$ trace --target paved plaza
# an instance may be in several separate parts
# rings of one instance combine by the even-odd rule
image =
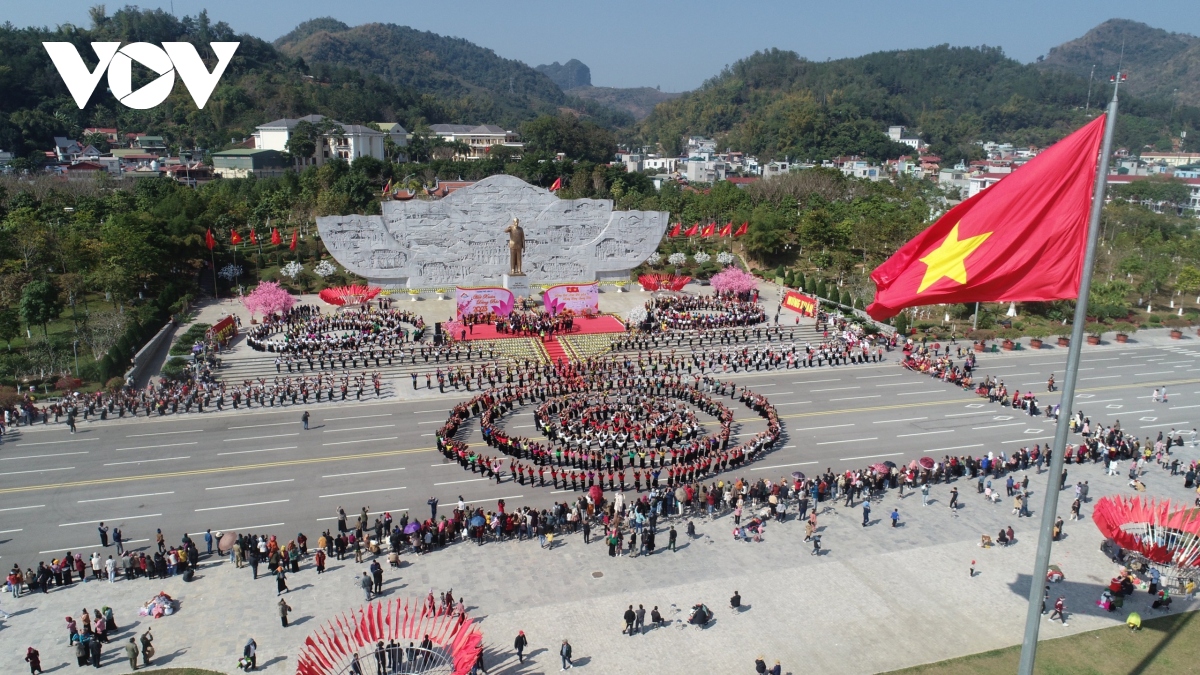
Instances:
[[[787,523],[769,523],[762,542],[733,541],[731,516],[695,520],[699,537],[689,540],[679,519],[680,549],[641,558],[609,558],[605,546],[568,534],[549,552],[530,542],[459,544],[422,556],[406,555],[401,570],[385,570],[387,594],[419,596],[452,588],[482,623],[489,673],[538,673],[558,670],[557,645],[570,638],[578,666],[594,672],[690,672],[701,665],[723,672],[750,672],[759,653],[789,672],[872,673],[1014,644],[1020,639],[1038,521],[1012,517],[1009,502],[987,503],[967,480],[959,480],[961,510],[946,509],[948,486],[933,486],[930,507],[921,507],[921,495],[888,492],[873,505],[872,526],[862,528],[860,507],[822,506],[823,554],[813,557],[793,514]],[[464,393],[438,395],[398,381],[389,399],[310,406],[311,430],[301,429],[299,407],[89,422],[72,436],[60,425],[21,427],[0,448],[0,565],[29,567],[69,550],[86,554],[98,549],[97,522],[121,528],[133,549],[151,549],[156,527],[171,541],[207,530],[316,536],[335,525],[335,508],[425,516],[430,496],[450,510],[459,497],[491,511],[500,497],[512,508],[574,499],[579,493],[487,480],[442,460],[431,437]],[[897,365],[894,351],[884,363],[731,374],[729,378],[771,398],[784,425],[783,445],[735,474],[752,479],[861,468],[878,461],[1006,452],[1052,441],[1053,425]],[[329,573],[318,577],[308,564],[290,580],[293,627],[280,627],[270,578],[252,582],[250,571],[204,558],[195,580],[93,582],[0,603],[13,616],[1,624],[0,670],[22,673],[24,647],[38,646],[47,670],[72,659],[62,618],[85,607],[112,606],[124,641],[131,626],[154,624],[160,661],[231,672],[242,645],[252,635],[270,672],[288,672],[310,628],[362,604],[354,561],[331,561]],[[1200,348],[1194,338],[1177,341],[1146,330],[1134,342],[1085,348],[1076,405],[1095,422],[1121,421],[1122,428],[1143,437],[1200,426]],[[1104,627],[1123,620],[1123,614],[1104,614],[1094,603],[1113,572],[1085,504],[1083,522],[1069,521],[1052,557],[1067,579],[1051,591],[1066,596],[1070,625],[1043,623],[1044,638]],[[1062,381],[1065,348],[980,355],[976,378],[996,374],[1012,389],[1034,390],[1043,406],[1058,401],[1044,386],[1050,373]],[[1131,491],[1124,476],[1105,477],[1102,465],[1068,466],[1070,484],[1088,479],[1092,498]],[[620,634],[621,614],[629,603],[659,608],[671,623],[631,638]],[[1191,503],[1182,479],[1153,466],[1144,478],[1149,493]],[[154,621],[136,616],[136,609],[160,589],[182,601],[179,614]],[[681,623],[696,601],[716,609],[716,622],[704,631]],[[982,551],[977,542],[1008,524],[1016,530],[1016,545]],[[517,665],[511,645],[518,629],[528,634],[533,658]],[[530,406],[505,419],[506,428],[531,435]],[[1033,511],[1039,517],[1046,475],[1030,471]],[[754,434],[760,421],[737,407],[735,433]],[[107,648],[105,662],[125,670],[116,642]],[[748,606],[736,614],[726,606],[735,588]],[[1185,464],[1200,456],[1190,445],[1175,452]],[[1150,614],[1144,593],[1125,605]],[[1169,402],[1152,402],[1151,391],[1166,385]],[[1065,517],[1074,493],[1066,490],[1058,510]],[[890,528],[888,513],[898,507],[902,527]],[[971,559],[980,574],[968,579]],[[1173,612],[1190,603],[1178,597]]]

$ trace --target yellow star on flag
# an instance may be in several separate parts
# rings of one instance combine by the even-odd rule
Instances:
[[[949,278],[961,284],[967,284],[967,273],[964,262],[992,233],[988,232],[960,240],[958,234],[958,226],[957,222],[939,247],[919,260],[928,266],[916,293],[921,293],[942,278]]]

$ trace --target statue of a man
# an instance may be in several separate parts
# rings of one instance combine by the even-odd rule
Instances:
[[[514,217],[511,223],[503,231],[509,234],[508,246],[510,250],[510,276],[524,276],[522,264],[522,258],[525,245],[524,233],[519,223],[519,218]]]

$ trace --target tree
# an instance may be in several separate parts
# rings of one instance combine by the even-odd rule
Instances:
[[[0,339],[4,339],[9,349],[12,349],[11,340],[20,335],[20,317],[16,311],[9,309],[0,310]]]
[[[243,304],[253,317],[256,312],[266,316],[277,312],[286,313],[295,303],[295,297],[291,295],[276,282],[264,281],[242,299]]]
[[[732,265],[712,276],[710,282],[714,290],[719,293],[729,292],[736,293],[742,293],[750,291],[757,287],[757,281],[754,276]]]
[[[29,325],[39,325],[43,327],[44,334],[48,339],[48,323],[59,317],[64,309],[59,297],[59,291],[53,282],[39,280],[28,283],[23,291],[19,306],[19,312],[22,319]]]
[[[529,152],[552,156],[561,151],[572,160],[606,163],[611,161],[616,152],[616,144],[612,133],[589,121],[581,121],[573,114],[564,114],[559,116],[543,115],[525,124],[522,129],[522,137]]]
[[[1186,266],[1178,271],[1175,285],[1179,290],[1190,294],[1200,292],[1200,270],[1193,266]]]

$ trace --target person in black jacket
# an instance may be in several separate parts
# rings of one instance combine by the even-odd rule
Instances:
[[[523,663],[523,651],[528,643],[527,639],[523,631],[520,630],[514,641],[514,646],[520,663]]]
[[[636,619],[636,615],[632,608],[632,605],[629,605],[623,616],[625,623],[625,628],[622,633],[627,633],[632,637],[634,633],[633,629],[634,623]]]

